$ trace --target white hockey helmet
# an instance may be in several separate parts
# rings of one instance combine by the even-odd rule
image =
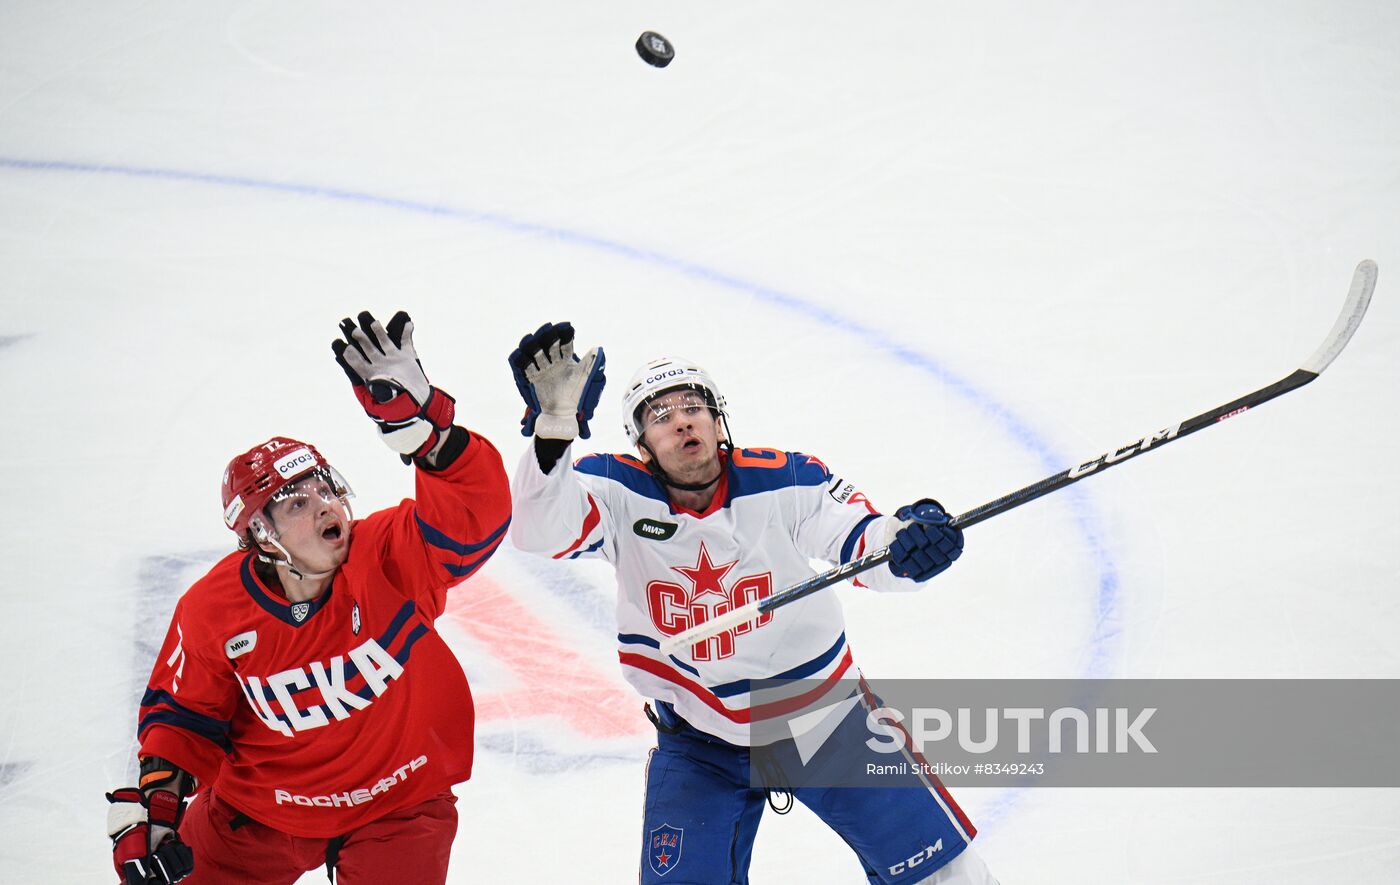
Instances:
[[[636,447],[640,442],[644,428],[639,421],[641,408],[654,397],[678,389],[692,389],[702,392],[716,414],[716,418],[725,422],[720,434],[726,441],[728,436],[726,400],[707,371],[694,362],[681,357],[658,357],[648,362],[634,373],[624,392],[624,428],[629,442]]]

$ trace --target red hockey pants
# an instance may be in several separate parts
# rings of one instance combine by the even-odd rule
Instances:
[[[248,819],[209,790],[192,801],[179,828],[180,837],[193,848],[195,869],[181,885],[293,885],[302,874],[325,865],[332,840],[292,836]],[[336,857],[336,885],[441,885],[445,882],[451,846],[457,827],[456,799],[449,789],[419,804],[392,813],[345,834]]]

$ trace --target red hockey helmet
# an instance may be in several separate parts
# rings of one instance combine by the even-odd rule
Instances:
[[[262,514],[265,506],[285,488],[308,474],[315,473],[324,476],[336,495],[343,499],[352,496],[349,486],[312,445],[288,438],[276,437],[237,456],[230,461],[223,476],[222,497],[225,524],[243,540],[247,538],[251,528],[259,535],[266,529]]]

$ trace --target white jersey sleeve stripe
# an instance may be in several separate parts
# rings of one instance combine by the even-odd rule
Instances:
[[[584,519],[581,533],[569,546],[562,551],[553,555],[552,559],[560,559],[577,550],[599,524],[601,518],[598,505],[592,494],[587,494],[587,499],[589,506],[589,510]],[[596,549],[596,544],[590,549]],[[600,538],[598,544],[603,540]]]
[[[864,540],[864,533],[871,522],[880,518],[880,514],[869,514],[851,530],[842,546],[840,562],[843,565],[863,554]],[[858,544],[862,547],[861,551],[857,553],[856,548]]]

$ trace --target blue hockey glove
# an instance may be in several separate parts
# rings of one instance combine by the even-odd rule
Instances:
[[[522,421],[522,435],[569,441],[577,437],[590,438],[589,424],[605,384],[605,354],[601,347],[592,348],[580,359],[574,352],[574,329],[569,322],[554,324],[546,323],[533,333],[523,337],[508,359],[518,388],[527,408]]]
[[[889,566],[893,574],[920,582],[926,581],[947,569],[962,553],[964,542],[962,530],[949,525],[950,517],[939,503],[931,499],[923,499],[896,510],[895,517],[906,524],[894,536],[889,546],[890,554]]]

